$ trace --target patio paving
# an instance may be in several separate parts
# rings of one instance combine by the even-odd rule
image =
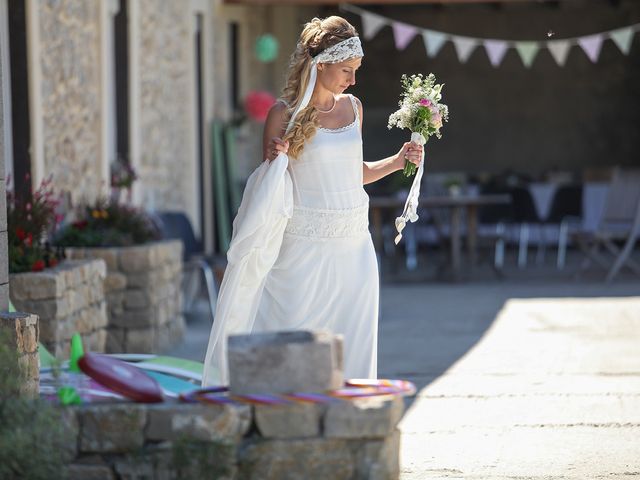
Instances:
[[[407,411],[400,425],[402,433],[402,480],[450,478],[479,479],[576,479],[640,477],[640,280],[624,273],[613,285],[603,285],[601,272],[590,273],[580,282],[573,281],[570,269],[558,273],[549,263],[524,270],[508,269],[505,279],[496,278],[486,266],[479,269],[464,283],[411,282],[416,272],[387,273],[382,287],[379,353],[379,377],[402,378],[416,382],[418,394],[407,401]],[[191,316],[185,343],[169,353],[202,361],[207,344],[210,322],[205,314]]]

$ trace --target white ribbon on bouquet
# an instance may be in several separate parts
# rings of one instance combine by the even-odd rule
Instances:
[[[423,148],[421,157],[421,161],[419,165],[413,181],[401,216],[397,217],[395,221],[395,226],[398,233],[394,240],[396,246],[402,238],[402,232],[408,221],[414,223],[419,219],[417,211],[420,193],[420,187],[424,169],[424,162],[425,154]],[[412,132],[411,141],[424,147],[427,139],[421,134],[417,132]]]

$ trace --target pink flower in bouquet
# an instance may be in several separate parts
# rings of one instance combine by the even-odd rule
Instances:
[[[442,116],[439,111],[436,111],[436,113],[434,113],[431,120],[435,127],[436,128],[441,128],[442,126]]]
[[[244,107],[248,115],[254,120],[264,122],[270,109],[276,101],[275,97],[270,93],[266,91],[251,91],[245,99]]]
[[[420,100],[419,103],[421,106],[430,107],[432,106],[432,102],[428,99],[424,98]]]

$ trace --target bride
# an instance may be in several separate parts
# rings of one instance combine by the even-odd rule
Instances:
[[[226,339],[229,334],[294,329],[324,329],[343,336],[345,378],[377,378],[377,336],[379,283],[376,257],[368,227],[368,197],[362,186],[402,169],[407,160],[417,164],[421,162],[422,146],[406,142],[397,154],[379,161],[363,162],[362,137],[363,108],[358,98],[344,92],[356,82],[356,73],[362,62],[363,50],[355,28],[341,17],[332,16],[324,19],[315,18],[305,25],[291,60],[282,97],[270,110],[263,134],[263,163],[249,178],[238,214],[234,222],[234,232],[205,360],[203,387],[227,382]]]

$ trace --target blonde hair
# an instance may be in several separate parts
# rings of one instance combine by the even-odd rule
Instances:
[[[344,18],[337,16],[331,16],[323,19],[314,18],[305,25],[300,35],[296,49],[291,57],[286,79],[281,98],[288,107],[285,124],[286,126],[291,116],[301,101],[308,84],[312,58],[327,48],[347,39],[358,35],[356,29]],[[302,153],[305,142],[311,139],[315,134],[318,126],[317,111],[313,105],[309,105],[297,115],[290,131],[285,135],[284,140],[289,142],[288,155],[296,159]]]

